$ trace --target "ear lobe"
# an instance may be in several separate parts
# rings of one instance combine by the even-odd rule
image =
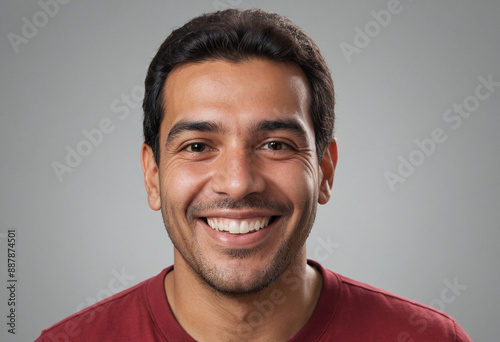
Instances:
[[[337,145],[335,138],[325,149],[322,160],[320,164],[320,180],[319,189],[318,204],[326,204],[329,200],[331,196],[331,191],[333,183],[335,170],[337,162],[338,155],[337,154]]]
[[[144,175],[145,186],[148,196],[148,201],[149,205],[153,210],[157,210],[161,209],[160,187],[158,167],[155,160],[153,151],[149,145],[143,143],[141,150],[141,162]]]

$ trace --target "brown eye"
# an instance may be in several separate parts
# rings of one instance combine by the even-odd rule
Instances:
[[[198,153],[206,151],[207,147],[207,145],[202,143],[191,143],[187,148],[188,151],[191,152],[198,152]]]
[[[267,144],[269,149],[272,150],[282,150],[284,148],[283,143],[276,141],[272,141]]]

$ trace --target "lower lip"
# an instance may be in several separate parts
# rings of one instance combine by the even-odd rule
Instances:
[[[274,229],[278,224],[281,218],[276,218],[273,222],[264,228],[259,230],[244,234],[232,234],[228,232],[222,232],[212,229],[203,219],[198,219],[203,228],[210,237],[215,240],[218,244],[233,248],[249,248],[264,243],[270,239],[275,235],[278,230]]]

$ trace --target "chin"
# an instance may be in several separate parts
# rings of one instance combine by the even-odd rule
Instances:
[[[251,282],[232,279],[221,279],[221,277],[217,277],[216,279],[205,278],[204,281],[207,284],[215,291],[221,294],[233,296],[238,296],[250,294],[257,293],[261,291],[271,285],[276,279],[278,275],[274,275],[263,279],[257,279],[253,278]]]
[[[265,263],[261,260],[257,263],[247,264],[245,259],[240,259],[223,266],[219,263],[212,264],[212,266],[204,267],[198,268],[198,274],[206,284],[219,293],[229,295],[242,295],[256,293],[261,291],[269,286],[285,271],[286,267],[289,263],[284,262],[283,254],[286,250],[280,250],[275,254],[273,259]],[[266,264],[266,267],[261,266]]]

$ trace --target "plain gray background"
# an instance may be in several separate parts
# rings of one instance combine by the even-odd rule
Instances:
[[[142,84],[151,58],[170,31],[197,15],[224,7],[260,7],[286,15],[306,30],[320,46],[331,68],[336,88],[337,106],[336,135],[340,149],[332,201],[319,209],[315,228],[308,241],[308,255],[338,273],[436,307],[452,315],[476,341],[497,341],[500,335],[498,295],[500,244],[499,118],[500,86],[482,87],[477,95],[480,77],[500,82],[500,2],[493,0],[398,1],[393,0],[335,1],[264,1],[236,0],[158,1],[62,1],[45,9],[36,1],[1,1],[0,15],[0,266],[0,341],[30,341],[38,336],[41,330],[95,301],[153,276],[172,263],[172,248],[159,213],[148,209],[140,165]],[[7,334],[7,260],[6,231],[11,228],[17,229],[17,335]],[[58,178],[52,164],[65,165],[69,149],[88,153]],[[92,144],[83,132],[94,132],[102,126],[108,131]],[[386,178],[388,172],[402,178],[391,188]],[[470,115],[459,116],[457,106],[465,104]],[[435,129],[439,142],[428,144]],[[460,284],[459,289],[449,290],[452,282]],[[402,159],[417,166],[403,166]],[[351,54],[342,51],[350,44]]]

